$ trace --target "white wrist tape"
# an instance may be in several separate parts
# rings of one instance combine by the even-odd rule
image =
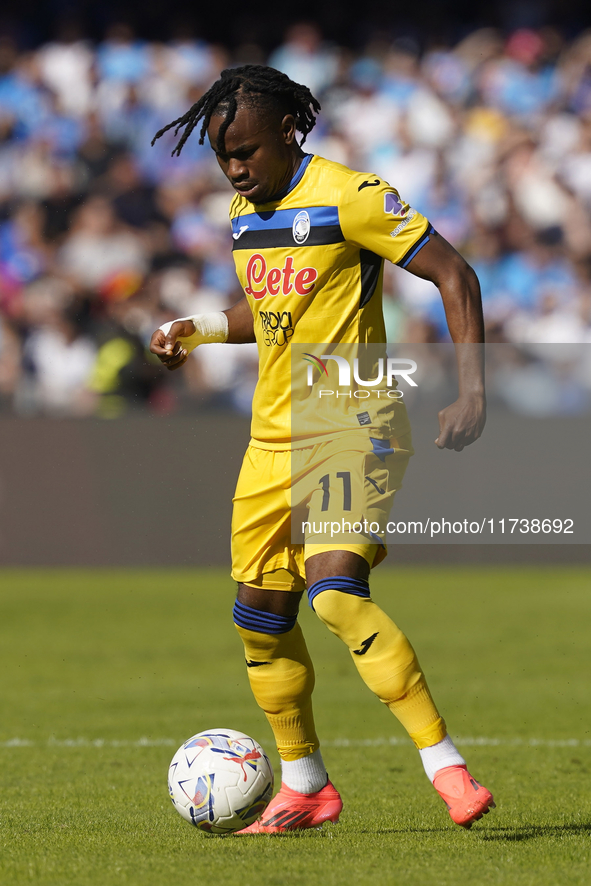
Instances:
[[[178,319],[192,321],[195,327],[195,333],[187,337],[178,337],[178,341],[188,353],[195,349],[198,345],[208,343],[223,343],[227,341],[229,333],[228,319],[224,312],[212,312],[207,314],[200,314]],[[167,335],[176,320],[164,324],[159,328]]]

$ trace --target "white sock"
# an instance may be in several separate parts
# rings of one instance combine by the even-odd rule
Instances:
[[[306,794],[314,793],[322,789],[329,780],[319,748],[314,753],[299,759],[292,761],[281,760],[282,772],[282,783],[295,791]]]
[[[446,767],[466,765],[466,762],[458,751],[450,737],[446,736],[443,740],[430,747],[418,750],[426,773],[432,783],[435,776],[438,771]]]

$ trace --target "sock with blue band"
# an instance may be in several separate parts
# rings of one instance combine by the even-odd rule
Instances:
[[[337,589],[343,593],[366,598],[370,597],[369,583],[365,580],[355,579],[345,576],[336,576],[324,579],[316,582],[309,587],[307,593],[310,607],[315,610],[314,601],[317,596],[324,591]]]
[[[294,627],[297,620],[297,615],[291,616],[283,616],[255,609],[239,602],[236,599],[233,611],[234,621],[236,625],[248,630],[269,634],[280,634],[290,632]]]
[[[413,648],[404,634],[386,614],[371,600],[368,582],[343,576],[335,576],[315,583],[308,588],[308,598],[316,613],[326,626],[347,645],[360,675],[366,684],[394,714],[406,729],[417,748],[429,747],[443,740],[447,734],[445,724],[434,704]]]
[[[319,744],[315,729],[311,698],[315,680],[313,667],[301,629],[295,617],[285,617],[258,610],[236,601],[234,612],[235,625],[244,643],[249,682],[257,703],[265,713],[273,732],[282,761],[291,762],[313,754],[318,750]],[[320,771],[317,760],[322,758],[317,754],[312,768],[294,769],[293,783],[314,785],[308,792],[320,789],[326,782],[326,774]],[[314,786],[321,781],[320,787]]]

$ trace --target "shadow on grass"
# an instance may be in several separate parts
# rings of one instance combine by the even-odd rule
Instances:
[[[526,825],[515,827],[490,827],[485,830],[475,832],[482,841],[506,841],[517,842],[540,838],[561,837],[569,834],[578,835],[589,835],[591,831],[591,822],[584,823],[574,823],[558,825]]]
[[[586,835],[591,834],[591,822],[556,825],[526,825],[514,827],[505,827],[499,826],[470,830],[471,835],[485,842],[490,841],[498,841],[519,842],[533,839],[553,837],[562,837],[569,834],[578,835]],[[426,828],[412,827],[399,827],[371,829],[367,828],[355,829],[355,834],[378,835],[383,836],[400,834],[458,834],[460,830],[447,826]],[[245,835],[249,838],[284,839],[309,839],[312,834],[318,836],[339,835],[338,827],[335,831],[329,824],[328,828],[320,826],[312,829],[301,829],[269,835]]]
[[[469,833],[483,841],[507,841],[518,842],[533,839],[564,836],[568,834],[581,835],[587,835],[591,833],[591,822],[586,823],[575,823],[559,825],[526,825],[514,827],[496,827],[476,828]],[[447,827],[438,827],[426,828],[410,827],[394,828],[364,829],[356,832],[360,834],[390,835],[397,834],[458,834],[459,829]]]

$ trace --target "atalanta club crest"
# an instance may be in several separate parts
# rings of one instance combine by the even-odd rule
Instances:
[[[309,216],[307,211],[303,210],[296,215],[293,224],[292,229],[294,241],[299,245],[303,244],[308,238],[311,225]]]

